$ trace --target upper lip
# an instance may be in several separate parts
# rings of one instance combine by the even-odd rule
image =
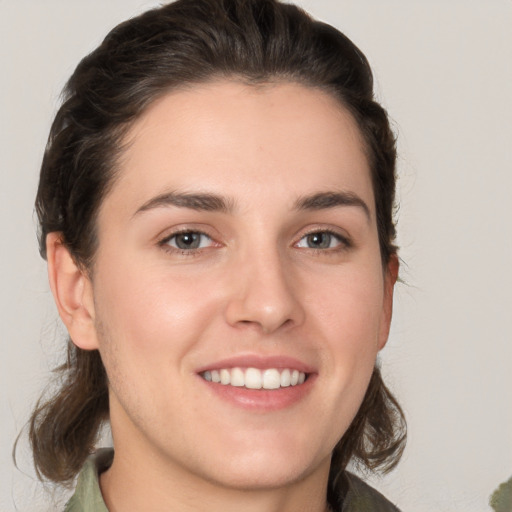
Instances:
[[[207,371],[233,368],[237,367],[244,368],[255,368],[263,370],[271,368],[282,369],[294,369],[309,374],[315,372],[315,369],[310,365],[294,357],[283,355],[266,356],[253,354],[243,354],[222,359],[205,365],[197,369],[197,373],[201,373]]]

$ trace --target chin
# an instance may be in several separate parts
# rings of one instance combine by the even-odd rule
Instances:
[[[253,442],[250,447],[242,449],[233,443],[226,453],[218,454],[213,463],[209,460],[208,469],[204,466],[197,472],[202,472],[205,479],[216,485],[228,488],[250,491],[279,488],[291,485],[307,477],[316,471],[323,469],[327,472],[330,465],[331,452],[319,453],[312,449],[311,443],[291,443],[286,441],[262,443],[260,438],[260,442]]]
[[[270,461],[265,459],[253,461],[255,457],[251,457],[249,461],[244,459],[238,460],[232,459],[227,465],[221,464],[215,468],[214,477],[209,479],[213,484],[228,488],[247,491],[269,490],[281,488],[289,486],[304,479],[322,466],[321,462],[305,464],[301,461],[297,460],[278,461],[275,456]],[[327,460],[329,464],[330,455]]]

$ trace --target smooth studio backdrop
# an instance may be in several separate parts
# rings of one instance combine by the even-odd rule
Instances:
[[[303,0],[299,3],[312,13],[340,28],[365,52],[374,70],[379,98],[389,111],[399,138],[399,244],[401,248],[403,284],[396,286],[395,315],[390,341],[382,354],[383,373],[402,403],[409,421],[409,441],[402,463],[390,475],[372,480],[375,486],[407,512],[489,512],[488,498],[497,485],[512,475],[512,4],[511,0],[434,0]],[[11,461],[12,443],[28,418],[29,412],[62,352],[62,333],[47,283],[45,264],[38,256],[33,205],[42,153],[61,88],[81,57],[93,49],[113,25],[158,3],[140,0],[0,0],[0,283],[1,403],[0,511],[41,511],[48,507],[51,489],[44,490],[34,477],[26,441],[21,438],[18,470]]]

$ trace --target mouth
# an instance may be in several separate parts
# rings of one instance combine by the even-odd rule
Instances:
[[[304,383],[308,379],[308,374],[293,368],[272,368],[260,369],[252,367],[236,367],[232,368],[224,368],[204,371],[199,374],[205,381],[216,383],[223,385],[254,390],[275,390],[285,388],[298,386]]]

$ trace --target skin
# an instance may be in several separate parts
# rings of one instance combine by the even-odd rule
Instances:
[[[50,281],[59,310],[75,344],[86,350],[99,349],[109,377],[111,422],[116,453],[112,467],[100,479],[108,510],[323,511],[331,451],[348,427],[362,401],[378,353],[387,341],[397,269],[396,257],[383,269],[379,250],[373,193],[367,159],[355,121],[339,102],[322,91],[287,82],[256,87],[225,80],[170,93],[153,103],[131,128],[119,166],[119,177],[100,209],[97,222],[99,247],[91,274],[77,268],[57,233],[48,235]],[[247,409],[214,393],[197,372],[217,361],[237,355],[291,356],[313,369],[308,392],[288,407]],[[168,193],[221,195],[227,208],[208,211],[171,204],[160,197]],[[342,192],[359,203],[313,208],[297,207],[303,197],[326,192]],[[204,232],[199,250],[179,250],[172,235],[178,230]],[[326,248],[316,248],[308,234],[334,231]]]

